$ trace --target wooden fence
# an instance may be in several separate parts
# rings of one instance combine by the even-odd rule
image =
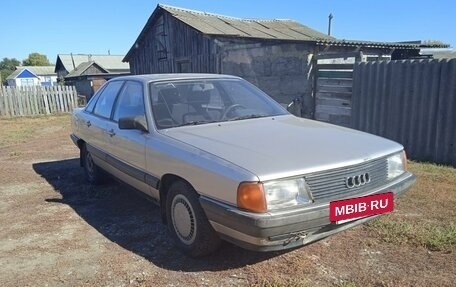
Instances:
[[[355,64],[353,83],[352,110],[352,127],[394,140],[404,145],[410,158],[418,160],[447,164],[456,165],[456,59],[450,60],[418,60],[367,62]]]
[[[12,117],[17,116],[45,115],[71,112],[74,108],[78,106],[78,96],[75,87],[71,86],[53,86],[49,87],[37,86],[31,86],[29,87],[0,87],[0,116]]]

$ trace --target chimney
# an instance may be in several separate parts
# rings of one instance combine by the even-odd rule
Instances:
[[[328,23],[328,34],[330,37],[331,33],[331,24],[333,17],[332,13],[330,13],[328,17],[329,18]]]

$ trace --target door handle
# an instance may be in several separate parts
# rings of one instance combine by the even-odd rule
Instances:
[[[107,132],[110,137],[112,137],[116,135],[116,134],[112,128],[111,130],[110,130]]]
[[[91,126],[91,122],[89,121],[86,122],[87,127],[90,127]]]

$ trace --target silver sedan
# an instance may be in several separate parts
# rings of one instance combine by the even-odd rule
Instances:
[[[215,251],[223,239],[248,249],[262,251],[279,250],[304,245],[360,224],[394,209],[394,201],[414,183],[415,176],[406,171],[406,157],[401,145],[386,139],[362,132],[294,116],[259,89],[238,77],[223,75],[201,74],[163,74],[120,77],[109,81],[91,98],[86,107],[74,110],[72,121],[73,131],[71,137],[80,150],[81,163],[88,181],[94,184],[101,183],[105,172],[152,197],[160,207],[162,216],[177,247],[190,256],[203,256]]]

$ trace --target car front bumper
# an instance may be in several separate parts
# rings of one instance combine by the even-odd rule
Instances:
[[[217,201],[207,197],[201,196],[200,201],[203,208],[212,226],[222,238],[247,249],[259,251],[270,251],[287,249],[307,244],[313,242],[371,220],[378,216],[372,216],[352,221],[342,224],[331,223],[329,219],[329,202],[320,204],[310,205],[302,208],[276,212],[272,212],[261,214],[248,212],[240,210],[235,207]],[[395,199],[403,194],[412,186],[416,179],[413,174],[407,172],[397,179],[385,186],[360,195],[358,196],[363,196],[388,192],[394,192]]]

